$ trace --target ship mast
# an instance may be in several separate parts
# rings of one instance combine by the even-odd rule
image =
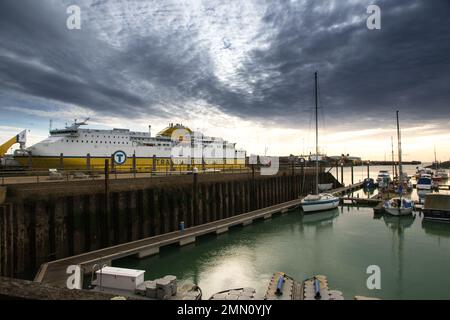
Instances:
[[[318,195],[319,193],[319,185],[318,187],[319,181],[319,164],[318,159],[319,155],[318,138],[318,74],[319,73],[315,72],[315,113],[316,133],[316,183],[315,194]]]

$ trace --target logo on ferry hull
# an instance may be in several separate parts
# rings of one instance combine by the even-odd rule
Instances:
[[[121,165],[125,163],[127,159],[126,153],[122,151],[118,150],[120,151],[116,151],[113,155],[114,163],[117,165]]]

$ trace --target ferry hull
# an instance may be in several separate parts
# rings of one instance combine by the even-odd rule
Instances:
[[[145,171],[150,172],[153,168],[157,171],[163,171],[180,170],[184,171],[196,167],[200,170],[203,169],[207,170],[209,169],[222,170],[241,169],[245,167],[245,160],[241,159],[233,159],[224,161],[215,159],[216,160],[206,159],[203,165],[201,159],[192,161],[190,166],[186,162],[180,161],[175,161],[171,164],[171,158],[155,158],[155,166],[153,157],[140,158],[135,158],[135,167],[133,158],[129,157],[122,165],[113,164],[114,169],[118,171],[129,171],[135,168],[137,171]],[[52,168],[70,170],[104,170],[105,161],[107,158],[111,169],[111,157],[62,157],[57,156],[53,157],[42,157],[34,156],[30,157],[24,156],[17,156],[13,158],[21,167],[46,170]]]

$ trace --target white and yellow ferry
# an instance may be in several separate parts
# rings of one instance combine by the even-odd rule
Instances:
[[[119,129],[105,130],[81,128],[86,125],[86,121],[80,122],[75,121],[73,124],[62,129],[50,130],[48,138],[27,148],[21,142],[21,148],[14,151],[14,160],[24,167],[36,169],[58,168],[65,169],[80,169],[99,170],[104,168],[106,158],[116,170],[127,170],[134,169],[138,171],[160,170],[188,170],[196,166],[200,170],[225,170],[233,168],[243,168],[245,164],[246,152],[236,148],[236,144],[226,141],[221,138],[206,136],[199,132],[195,132],[180,124],[171,124],[155,136],[151,136],[151,125],[148,132],[137,132],[126,129]]]

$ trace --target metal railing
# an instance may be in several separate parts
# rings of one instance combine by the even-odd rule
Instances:
[[[105,177],[104,167],[94,167],[90,169],[75,168],[63,170],[57,169],[49,169],[45,170],[41,169],[5,170],[0,170],[0,184],[3,185],[25,183],[39,183],[61,181],[103,180]],[[134,169],[131,167],[117,167],[109,171],[109,179],[133,179],[146,178],[163,177],[192,174],[196,172],[199,174],[227,174],[250,173],[252,169],[243,165],[228,167],[219,169],[211,168],[192,170],[164,167],[157,167],[155,171],[152,167],[141,167]]]
[[[77,168],[61,170],[62,169],[36,169],[8,170],[0,170],[0,185],[6,185],[32,183],[39,183],[72,181],[105,180],[105,171],[104,166],[93,166],[89,169]],[[199,174],[250,174],[253,172],[258,175],[260,174],[260,167],[256,165],[252,168],[252,165],[229,165],[224,167],[223,165],[210,166],[203,169],[198,167],[197,170],[178,167],[171,168],[168,166],[157,166],[156,171],[152,166],[144,167],[139,167],[135,169],[131,166],[117,166],[109,169],[108,180],[129,179],[156,178],[185,175],[193,174],[195,172]],[[288,174],[296,172],[297,173],[302,170],[301,166],[280,165],[278,172],[284,172]],[[314,168],[303,167],[304,171],[309,171]]]

